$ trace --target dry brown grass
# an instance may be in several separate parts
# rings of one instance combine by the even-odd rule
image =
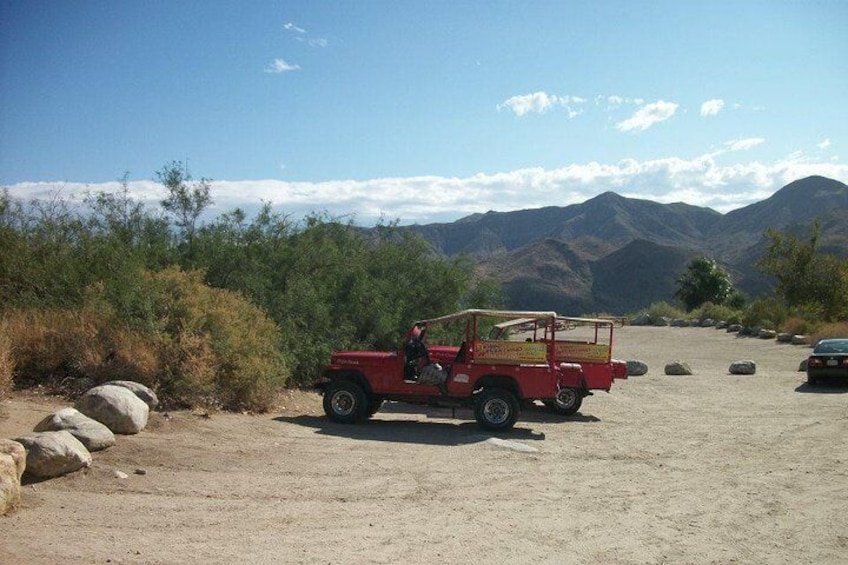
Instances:
[[[848,322],[838,322],[826,324],[818,328],[811,336],[811,343],[816,344],[820,339],[835,338],[848,338]]]
[[[88,308],[77,309],[13,310],[3,315],[7,339],[14,355],[17,384],[24,387],[36,385],[48,386],[58,392],[79,393],[78,387],[85,387],[112,379],[129,379],[151,385],[160,369],[155,349],[141,336],[115,323],[109,314]]]
[[[12,355],[11,340],[7,332],[5,321],[0,320],[0,401],[8,396],[12,388],[14,365],[14,360]]]
[[[186,407],[197,406],[262,412],[272,407],[276,396],[284,387],[289,374],[279,347],[279,329],[263,312],[238,294],[205,286],[199,273],[185,273],[175,269],[147,275],[145,282],[152,298],[154,314],[147,331],[135,330],[119,319],[105,302],[95,295],[81,307],[70,309],[24,309],[6,311],[3,318],[6,357],[2,357],[4,348],[0,340],[0,393],[12,385],[11,354],[15,361],[14,384],[22,388],[44,386],[54,392],[73,396],[107,380],[133,380],[151,387],[165,404]]]

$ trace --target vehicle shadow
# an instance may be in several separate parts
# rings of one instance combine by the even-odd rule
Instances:
[[[424,407],[402,402],[385,402],[379,413],[419,414],[431,418],[450,418],[474,421],[474,413],[472,408],[466,407]],[[542,404],[523,404],[521,408],[521,414],[518,421],[518,427],[522,422],[555,423],[566,422],[589,423],[600,422],[601,420],[594,416],[579,413],[569,416],[560,415],[552,412]]]
[[[518,426],[509,431],[496,433],[483,430],[473,421],[456,423],[446,422],[395,420],[374,418],[360,424],[350,425],[336,423],[323,416],[302,415],[293,417],[283,416],[272,418],[276,421],[288,423],[314,429],[316,434],[362,440],[431,445],[456,446],[485,442],[493,437],[514,440],[545,440],[545,434]]]
[[[795,392],[802,393],[833,394],[844,394],[848,393],[848,382],[844,381],[829,381],[831,382],[826,381],[821,381],[816,386],[812,386],[805,382],[796,387]]]
[[[534,422],[551,423],[597,423],[603,421],[596,416],[583,414],[580,412],[569,416],[561,415],[551,412],[547,407],[538,405],[524,406],[521,415],[521,420]]]

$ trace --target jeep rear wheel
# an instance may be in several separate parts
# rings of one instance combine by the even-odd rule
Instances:
[[[325,388],[323,403],[325,413],[333,421],[347,424],[362,421],[368,416],[369,404],[365,393],[360,386],[353,382],[340,380],[331,383]]]
[[[511,429],[517,421],[520,409],[517,399],[509,390],[497,389],[484,389],[477,397],[475,403],[475,418],[479,425],[486,429],[496,431],[503,431]]]
[[[573,415],[581,408],[583,396],[575,389],[571,388],[564,388],[559,390],[555,399],[551,401],[546,401],[545,404],[551,411],[561,415]]]

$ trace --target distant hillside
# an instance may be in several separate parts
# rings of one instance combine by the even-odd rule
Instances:
[[[467,254],[477,259],[480,272],[502,282],[510,308],[551,309],[571,314],[603,311],[617,313],[631,311],[660,300],[671,300],[675,289],[674,281],[692,258],[701,254],[710,255],[729,270],[737,287],[754,297],[770,291],[770,282],[754,266],[765,250],[764,232],[770,228],[807,236],[813,220],[820,220],[822,251],[848,257],[848,185],[816,175],[790,183],[767,199],[723,215],[711,209],[679,203],[670,204],[627,198],[609,191],[581,204],[511,212],[476,214],[454,222],[408,227],[423,236],[437,252],[446,255]]]

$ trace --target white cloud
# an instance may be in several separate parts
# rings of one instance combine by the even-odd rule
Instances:
[[[820,149],[826,149],[830,147],[831,146],[831,142],[829,138],[826,138],[816,146]]]
[[[296,64],[291,64],[287,62],[281,58],[276,58],[265,68],[265,72],[275,74],[299,70],[302,68]]]
[[[297,26],[292,22],[288,22],[282,27],[288,31],[290,31],[297,34],[307,34],[306,30]]]
[[[574,108],[573,106],[585,103],[586,99],[576,96],[567,95],[563,96],[553,95],[542,91],[529,94],[513,96],[497,106],[499,111],[505,108],[511,110],[515,115],[520,117],[530,113],[537,113],[542,114],[557,106],[565,108],[570,119],[579,115],[582,111]]]
[[[723,108],[725,104],[724,100],[720,99],[713,99],[705,101],[701,106],[700,109],[700,116],[713,116],[718,114]]]
[[[660,100],[642,107],[637,110],[632,117],[616,124],[616,128],[623,132],[632,131],[643,131],[649,128],[655,124],[666,120],[672,117],[675,113],[679,105],[675,103]]]
[[[848,165],[830,161],[814,162],[794,154],[774,163],[752,162],[719,163],[714,152],[689,159],[671,157],[641,161],[629,159],[614,163],[573,163],[555,169],[529,168],[491,174],[478,174],[463,178],[431,176],[383,178],[364,180],[340,180],[321,182],[290,182],[281,180],[215,181],[211,184],[215,205],[206,219],[239,206],[249,212],[257,210],[263,201],[271,203],[275,210],[298,219],[311,212],[325,211],[334,216],[353,216],[359,224],[370,225],[382,218],[398,219],[404,224],[454,220],[465,215],[492,210],[503,211],[574,204],[611,190],[628,197],[648,199],[663,203],[684,202],[726,212],[766,198],[790,182],[810,175],[821,175],[848,183]],[[120,189],[117,182],[90,185],[78,183],[21,183],[8,187],[12,196],[19,199],[47,198],[59,188],[63,196],[80,200],[86,191],[114,191]],[[153,209],[165,195],[163,187],[151,181],[131,181],[128,186],[132,194]]]
[[[529,113],[545,113],[552,107],[558,103],[558,97],[554,95],[549,95],[543,91],[530,94],[513,96],[508,99],[502,104],[498,106],[498,109],[507,108],[511,110],[516,116],[522,116]]]
[[[761,138],[748,138],[736,140],[726,142],[725,145],[729,151],[746,151],[765,142],[765,139]]]
[[[644,103],[644,99],[640,98],[625,97],[617,95],[611,95],[607,96],[601,95],[595,96],[595,104],[600,106],[605,104],[607,110],[615,109],[623,105],[631,105],[640,106]]]

